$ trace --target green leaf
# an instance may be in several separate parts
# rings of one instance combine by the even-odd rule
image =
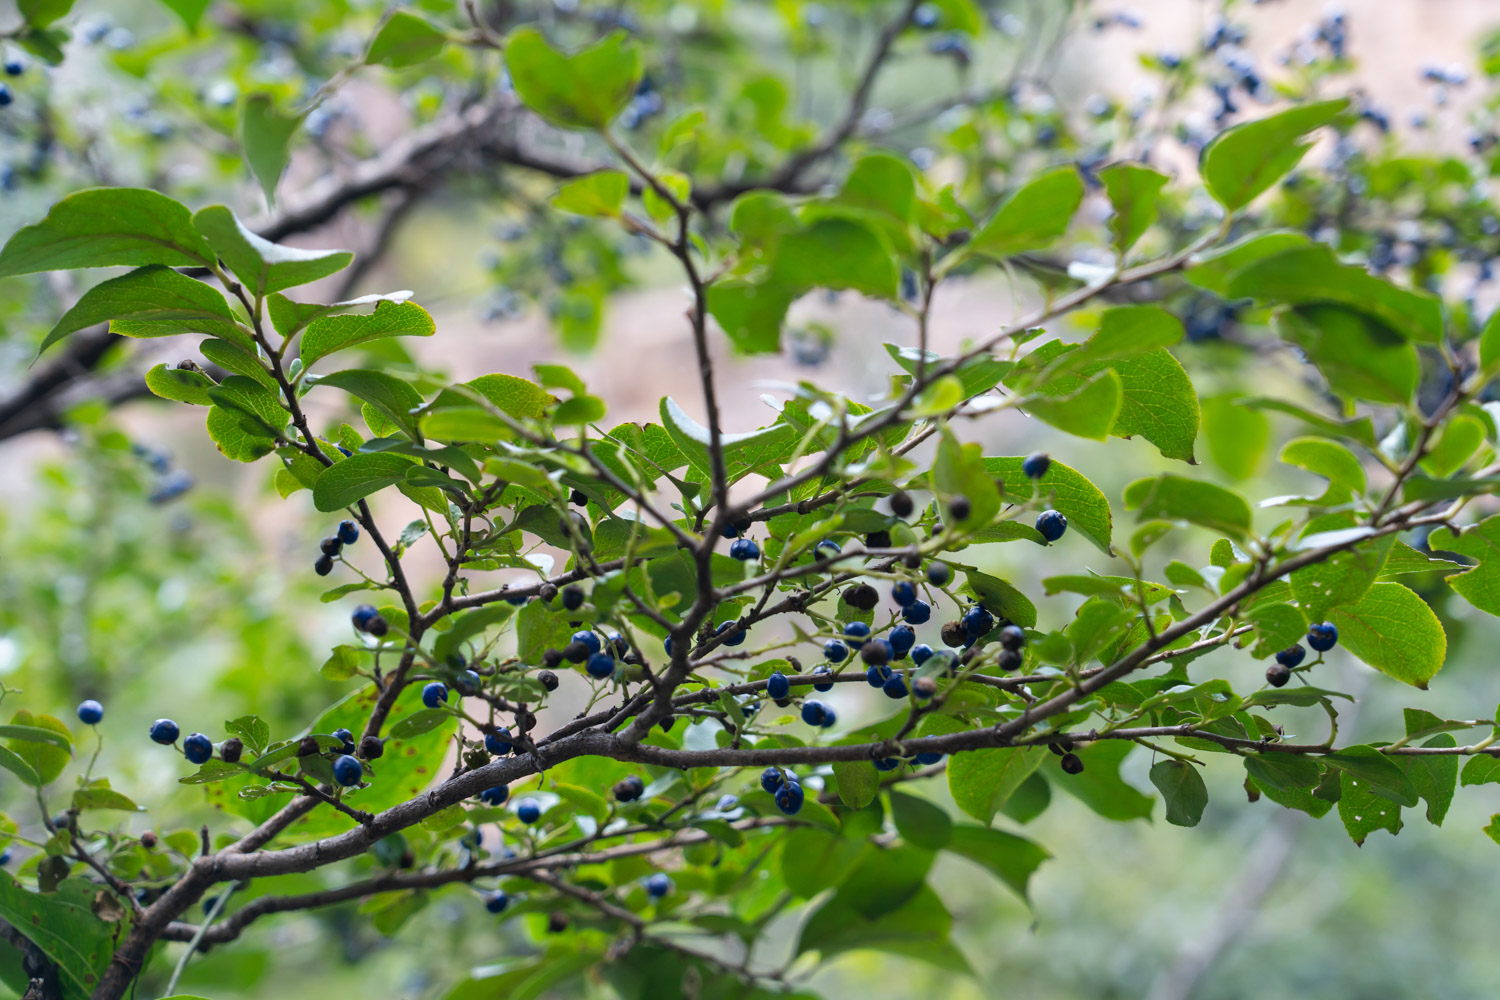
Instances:
[[[943,424],[932,471],[933,486],[938,494],[944,518],[964,529],[984,527],[992,522],[1000,509],[1000,498],[992,478],[985,469],[982,446],[978,443],[960,443],[947,426]],[[950,498],[960,495],[968,499],[971,513],[961,522],[953,519],[948,504]]]
[[[819,219],[806,228],[785,236],[780,243],[772,270],[770,285],[802,290],[815,287],[855,290],[872,297],[894,300],[899,296],[899,269],[888,246],[867,226],[845,219]]]
[[[1029,900],[1028,889],[1029,878],[1043,862],[1052,857],[1043,847],[1023,837],[997,830],[965,824],[955,824],[946,850],[968,859],[986,869],[1024,900]]]
[[[320,669],[321,676],[330,681],[339,682],[348,680],[356,676],[359,664],[359,651],[354,647],[346,645],[339,645],[334,647],[329,656]]]
[[[1293,168],[1311,147],[1311,142],[1298,141],[1308,133],[1330,122],[1349,105],[1343,98],[1298,106],[1263,119],[1234,126],[1215,137],[1203,150],[1200,171],[1211,195],[1230,212],[1243,208]]]
[[[313,487],[313,498],[316,509],[325,512],[335,512],[353,504],[375,492],[405,479],[407,471],[413,467],[412,462],[402,456],[384,453],[357,453],[324,470]]]
[[[630,188],[629,179],[621,170],[606,169],[593,172],[564,183],[552,196],[552,204],[561,211],[592,217],[616,217]]]
[[[1475,607],[1492,615],[1500,615],[1500,516],[1493,516],[1465,528],[1457,535],[1449,525],[1438,528],[1429,535],[1429,546],[1435,550],[1454,552],[1475,559],[1475,565],[1447,578],[1448,584],[1461,596]]]
[[[71,733],[61,721],[49,715],[35,715],[25,709],[16,711],[10,722],[15,726],[49,730],[63,738],[66,743],[41,742],[29,733],[24,738],[8,737],[7,742],[10,749],[27,764],[35,774],[39,786],[45,786],[55,780],[67,766],[72,756],[69,748],[72,742]]]
[[[318,360],[338,351],[379,339],[402,336],[430,337],[435,331],[435,322],[426,310],[411,301],[377,303],[374,313],[359,315],[343,315],[323,317],[309,324],[302,338],[300,356],[305,367],[310,367]]]
[[[482,634],[492,626],[503,623],[510,618],[515,608],[507,603],[502,602],[466,612],[451,619],[451,627],[436,639],[433,647],[434,655],[441,660],[446,660],[449,654],[461,650],[464,642]]]
[[[752,282],[730,277],[716,282],[707,289],[708,312],[724,331],[737,351],[746,354],[777,353],[781,347],[781,331],[786,312],[798,294],[797,290],[768,282]]]
[[[65,16],[72,10],[75,0],[16,0],[16,7],[29,26],[37,28],[44,28]]]
[[[1157,217],[1159,192],[1168,180],[1166,176],[1147,167],[1122,161],[1098,171],[1114,210],[1109,225],[1116,251],[1124,256]]]
[[[112,332],[127,336],[145,338],[162,337],[185,333],[205,333],[246,344],[251,343],[249,331],[241,325],[222,294],[208,285],[160,265],[150,265],[99,283],[83,294],[50,331],[38,349],[38,356],[56,342],[81,329],[109,321]]]
[[[878,794],[880,785],[880,776],[869,761],[855,761],[851,762],[834,762],[832,768],[840,801],[846,806],[852,809],[862,809],[874,801]]]
[[[505,62],[517,93],[526,105],[557,126],[601,129],[608,125],[633,97],[643,72],[638,48],[623,31],[615,31],[597,43],[570,55],[553,48],[536,28],[525,26],[512,31],[505,45]]]
[[[213,381],[201,372],[174,368],[160,364],[148,370],[144,378],[147,388],[154,394],[162,398],[202,406],[213,405],[206,389],[214,385]]]
[[[1068,775],[1061,770],[1056,756],[1045,752],[1047,776],[1053,785],[1072,795],[1104,818],[1121,822],[1150,817],[1155,800],[1126,783],[1119,774],[1120,764],[1134,746],[1131,742],[1115,740],[1101,740],[1074,750],[1085,766],[1083,772],[1076,775]]]
[[[1092,482],[1072,468],[1054,459],[1040,479],[1032,480],[1022,472],[1023,457],[996,457],[984,459],[985,469],[991,477],[1003,482],[1006,502],[1027,502],[1035,498],[1068,517],[1070,531],[1079,533],[1107,555],[1112,555],[1112,513],[1107,498]]]
[[[447,40],[447,33],[421,16],[403,8],[396,8],[388,14],[371,39],[364,58],[365,65],[383,65],[393,68],[404,68],[422,63],[440,54]]]
[[[1083,198],[1084,185],[1076,169],[1066,165],[1043,173],[1010,196],[997,210],[992,218],[974,234],[966,250],[1001,259],[1045,248],[1065,233]]]
[[[1216,396],[1201,400],[1201,436],[1207,447],[1207,454],[1212,463],[1234,480],[1248,479],[1257,472],[1270,441],[1271,431],[1269,422],[1263,414],[1231,396]]]
[[[1447,639],[1440,621],[1425,601],[1410,589],[1397,582],[1376,582],[1356,604],[1333,608],[1329,616],[1339,630],[1341,644],[1362,661],[1397,680],[1424,689],[1445,662]]]
[[[431,708],[414,712],[404,718],[390,729],[389,734],[394,739],[407,740],[430,732],[454,718],[452,712],[442,708]]]
[[[1253,396],[1239,400],[1239,405],[1256,410],[1269,410],[1289,415],[1307,424],[1324,436],[1352,440],[1368,448],[1375,448],[1376,442],[1373,424],[1368,416],[1342,421],[1323,416],[1308,409],[1286,401],[1263,396]]]
[[[53,270],[113,266],[206,266],[213,262],[212,252],[193,226],[188,208],[152,190],[131,188],[97,188],[76,192],[55,203],[44,220],[16,231],[0,252],[0,277]]]
[[[1478,418],[1468,413],[1459,413],[1447,419],[1442,426],[1441,434],[1420,463],[1422,468],[1435,477],[1445,478],[1459,471],[1486,441],[1486,425]]]
[[[1415,391],[1421,371],[1415,345],[1361,313],[1337,305],[1314,305],[1290,309],[1278,314],[1276,328],[1283,338],[1302,348],[1328,381],[1333,391],[1339,394],[1378,403],[1405,404]]]
[[[12,926],[25,929],[25,935],[57,965],[58,978],[68,1000],[89,997],[112,960],[119,927],[96,917],[94,909],[96,896],[101,890],[100,886],[86,878],[66,878],[57,883],[55,892],[39,893],[26,888],[7,872],[0,872],[0,915]]]
[[[1310,246],[1309,237],[1299,232],[1279,230],[1252,234],[1227,246],[1193,255],[1184,274],[1188,281],[1226,299],[1229,295],[1229,283],[1237,273],[1257,261],[1292,249]]]
[[[748,433],[722,433],[721,438],[725,463],[732,479],[766,465],[782,460],[783,451],[798,439],[797,431],[788,424],[777,423]],[[708,450],[710,435],[708,429],[687,415],[671,397],[661,399],[660,412],[664,426],[673,443],[696,469],[706,474],[711,472]]]
[[[998,361],[987,355],[966,361],[960,366],[955,374],[962,388],[961,399],[968,399],[994,388],[1000,380],[1012,367],[1009,362]],[[915,376],[924,357],[920,349],[885,343],[886,352],[908,373]],[[929,371],[934,365],[943,363],[947,360],[937,353],[928,351],[925,357],[926,367]]]
[[[1283,447],[1279,457],[1281,462],[1301,468],[1327,479],[1334,485],[1344,488],[1357,495],[1362,495],[1366,488],[1366,476],[1362,465],[1357,457],[1346,447],[1336,442],[1320,438],[1303,437],[1291,440]]]
[[[1106,369],[1084,383],[1069,395],[1060,397],[1036,396],[1022,401],[1020,405],[1031,415],[1075,436],[1102,441],[1108,437],[1121,410],[1122,384],[1119,374],[1114,369]]]
[[[340,250],[307,250],[273,243],[248,230],[228,207],[216,205],[200,210],[192,216],[195,227],[216,254],[252,295],[258,297],[321,279],[344,269],[353,259],[352,252]]]
[[[1359,600],[1377,578],[1394,541],[1394,536],[1387,536],[1359,544],[1295,571],[1289,577],[1292,592],[1312,621],[1323,620],[1331,607],[1350,604]],[[1339,513],[1320,516],[1307,523],[1298,547],[1312,547],[1317,539],[1347,531],[1361,530],[1352,514]]]
[[[948,846],[952,835],[953,827],[952,820],[942,808],[924,799],[902,793],[893,789],[890,793],[891,811],[897,830],[905,841],[913,845],[930,850],[938,850]]]
[[[1440,827],[1451,804],[1459,774],[1458,757],[1451,755],[1403,755],[1394,758],[1410,779],[1417,792],[1427,804],[1425,815],[1429,822]],[[1455,747],[1456,742],[1450,733],[1442,733],[1424,742],[1423,747]]]
[[[1303,306],[1319,304],[1336,304],[1364,315],[1383,327],[1411,341],[1432,344],[1441,341],[1443,327],[1441,300],[1433,293],[1403,289],[1373,275],[1360,266],[1341,263],[1328,245],[1315,244],[1260,259],[1236,273],[1228,287],[1230,298],[1253,298],[1269,304]]]
[[[1339,774],[1340,797],[1338,803],[1339,814],[1349,835],[1357,846],[1362,846],[1369,834],[1380,829],[1388,830],[1394,837],[1402,829],[1401,806],[1378,794],[1373,785],[1352,773],[1346,771]]]
[[[1479,347],[1481,368],[1486,375],[1493,375],[1500,367],[1500,309],[1491,313],[1482,330]]]
[[[1236,538],[1245,538],[1251,530],[1251,511],[1247,502],[1237,494],[1213,484],[1168,474],[1137,480],[1126,487],[1124,497],[1126,508],[1138,510],[1138,520],[1162,519],[1187,521]]]
[[[1152,783],[1162,794],[1166,808],[1166,820],[1173,825],[1187,827],[1198,826],[1208,801],[1206,785],[1195,767],[1183,761],[1169,759],[1159,761],[1151,767],[1149,776]]]
[[[260,184],[268,203],[274,205],[276,188],[289,160],[291,139],[303,122],[305,116],[284,114],[277,109],[274,96],[266,93],[255,93],[246,96],[242,104],[239,125],[239,137],[247,163]]]
[[[111,810],[131,812],[140,811],[141,807],[124,794],[107,787],[86,787],[75,790],[72,798],[73,808],[80,810]]]
[[[1037,620],[1037,611],[1034,605],[1024,593],[1006,581],[974,570],[965,570],[965,590],[972,594],[977,601],[998,617],[1005,618],[1024,628],[1035,627]]]
[[[35,769],[24,759],[10,749],[0,746],[0,767],[9,771],[28,785],[37,786],[41,784],[39,777]]]
[[[1243,758],[1245,770],[1264,788],[1289,789],[1310,788],[1318,784],[1322,776],[1322,771],[1314,761],[1296,754],[1274,751],[1248,755]]]
[[[200,22],[213,0],[162,0],[163,4],[179,16],[190,33],[196,34]]]
[[[950,792],[956,805],[964,812],[985,824],[990,823],[994,815],[1022,782],[1041,765],[1048,752],[1041,748],[1016,748],[981,749],[956,755],[950,759],[946,770]]]
[[[1372,793],[1402,806],[1411,807],[1417,805],[1418,797],[1415,787],[1404,771],[1388,757],[1372,746],[1356,745],[1323,756],[1321,760],[1324,764],[1357,777]]]
[[[397,377],[383,372],[366,369],[349,369],[318,377],[314,384],[319,387],[331,387],[341,389],[375,407],[395,426],[414,439],[419,438],[414,416],[411,411],[423,403],[421,394],[409,384]]]

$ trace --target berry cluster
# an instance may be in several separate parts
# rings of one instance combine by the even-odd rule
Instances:
[[[1268,666],[1265,676],[1267,683],[1274,687],[1281,687],[1288,683],[1294,670],[1303,662],[1306,656],[1306,651],[1301,644],[1295,644],[1276,653],[1275,662]],[[1338,631],[1333,622],[1324,622],[1310,625],[1305,640],[1309,647],[1320,654],[1331,650],[1338,642]]]
[[[320,544],[321,554],[313,566],[318,576],[327,576],[333,569],[335,560],[340,554],[344,546],[353,544],[358,540],[360,533],[358,525],[354,521],[346,519],[340,522],[334,534],[324,538]]]

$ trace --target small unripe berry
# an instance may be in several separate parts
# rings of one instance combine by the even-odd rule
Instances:
[[[644,781],[638,775],[630,775],[613,784],[613,792],[616,800],[622,802],[628,802],[637,800],[644,794]]]
[[[544,602],[550,602],[558,596],[559,590],[557,586],[549,582],[540,585],[538,589],[538,598]]]
[[[87,725],[97,725],[103,719],[103,706],[97,700],[89,699],[80,703],[77,708],[77,715],[80,720]]]
[[[335,759],[332,766],[333,775],[336,782],[342,787],[351,787],[359,784],[363,776],[363,769],[361,763],[352,755],[344,754]]]
[[[221,759],[230,764],[239,762],[243,754],[243,741],[237,737],[233,737],[221,743],[220,752]]]
[[[558,666],[563,662],[564,656],[563,652],[554,648],[549,648],[544,651],[542,658],[543,664],[549,668],[554,668]]]
[[[940,634],[944,644],[950,647],[959,647],[967,641],[967,631],[962,621],[949,621],[942,626]]]
[[[213,745],[211,740],[207,735],[200,733],[195,733],[188,736],[183,743],[184,755],[189,762],[200,765],[205,763],[213,757]]]
[[[443,683],[434,681],[424,685],[421,696],[423,704],[428,708],[436,708],[448,701],[448,689]]]
[[[320,549],[323,554],[331,556],[339,554],[343,545],[336,535],[323,538],[320,544]]]
[[[571,490],[570,495],[570,503],[576,506],[585,507],[588,502],[587,496],[576,488]]]
[[[1013,624],[1004,626],[1000,631],[998,637],[1002,646],[1009,650],[1018,650],[1024,647],[1026,640],[1025,631]]]
[[[140,841],[141,846],[148,850],[154,849],[158,845],[159,841],[158,835],[151,831],[147,831],[141,834]]]
[[[576,610],[582,606],[585,600],[585,594],[582,588],[573,583],[562,588],[561,593],[563,607],[568,610]]]
[[[1076,775],[1080,773],[1084,770],[1084,764],[1081,758],[1075,753],[1068,752],[1061,757],[1059,764],[1062,770],[1069,775]]]
[[[374,736],[367,736],[361,739],[358,748],[358,756],[366,760],[372,760],[377,759],[383,755],[384,739]]]
[[[1011,649],[1002,649],[998,658],[998,666],[1002,671],[1013,672],[1021,667],[1024,659],[1023,655],[1019,650]]]
[[[321,747],[319,742],[315,736],[311,735],[301,738],[298,745],[297,756],[302,757],[319,755],[321,752]]]
[[[570,924],[570,919],[567,914],[559,911],[555,911],[548,916],[547,932],[555,934],[565,932],[568,928]]]
[[[1287,684],[1291,676],[1291,669],[1284,664],[1278,662],[1268,666],[1265,673],[1266,683],[1278,688]]]
[[[175,744],[180,732],[178,725],[170,719],[158,719],[151,726],[149,732],[150,739],[158,744],[167,745]]]
[[[563,657],[570,662],[576,664],[584,663],[592,653],[587,644],[574,640],[562,652]]]
[[[875,588],[867,584],[859,584],[844,591],[843,600],[850,606],[860,610],[873,610],[879,603],[879,596]]]
[[[889,501],[891,510],[897,516],[903,518],[909,517],[914,512],[914,502],[908,493],[898,491],[891,495]]]
[[[536,678],[546,691],[551,692],[556,690],[559,684],[559,679],[557,674],[550,670],[542,670],[537,673]]]
[[[338,524],[337,535],[340,542],[344,545],[351,545],[358,541],[360,533],[358,525],[354,521],[345,519]]]

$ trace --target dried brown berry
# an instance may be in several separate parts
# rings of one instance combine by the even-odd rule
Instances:
[[[225,762],[232,763],[236,763],[241,759],[243,751],[243,743],[241,739],[237,738],[230,738],[221,745],[220,752],[221,757]]]
[[[1065,773],[1072,775],[1076,775],[1080,773],[1084,770],[1084,762],[1075,754],[1070,752],[1063,755],[1060,761],[1060,766]]]

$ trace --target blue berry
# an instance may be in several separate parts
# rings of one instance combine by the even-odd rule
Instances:
[[[837,714],[834,708],[830,705],[825,705],[821,728],[827,729],[835,725],[837,721]]]
[[[738,796],[731,794],[724,794],[716,804],[716,811],[723,812],[730,812],[737,808],[739,804],[739,800]]]
[[[353,754],[356,749],[352,732],[346,728],[338,728],[331,735],[341,741],[339,749],[340,754]]]
[[[161,745],[171,745],[175,743],[179,736],[180,731],[178,725],[170,719],[158,719],[150,726],[149,735],[151,740]]]
[[[358,540],[360,533],[358,525],[353,520],[343,520],[338,524],[337,534],[340,542],[344,545],[352,545]]]
[[[843,630],[848,646],[859,649],[870,635],[871,631],[870,627],[864,623],[855,621],[845,626]]]
[[[643,795],[645,788],[643,780],[637,775],[632,774],[621,780],[614,785],[613,790],[616,799],[621,802],[628,802],[637,800]]]
[[[1296,668],[1304,659],[1307,653],[1300,644],[1295,644],[1276,653],[1275,658],[1277,662],[1288,668]]]
[[[507,597],[505,600],[508,605],[520,607],[524,605],[528,602],[529,598],[524,596],[517,596],[515,597]]]
[[[924,624],[930,620],[932,612],[931,605],[924,601],[916,600],[902,610],[902,616],[905,621],[913,625]]]
[[[785,782],[774,793],[774,800],[777,807],[783,814],[794,815],[801,810],[804,800],[804,793],[800,784],[793,782]]]
[[[813,686],[816,691],[823,692],[831,691],[834,685],[832,680],[826,681],[815,681]],[[827,675],[832,677],[832,671],[825,665],[819,665],[811,672],[816,676]]]
[[[183,743],[183,749],[186,759],[193,764],[203,764],[213,757],[213,745],[211,740],[207,735],[200,733],[195,733],[188,736]]]
[[[848,646],[843,641],[832,639],[824,643],[823,649],[825,658],[831,662],[836,663],[843,662],[849,654]]]
[[[645,881],[645,887],[649,896],[654,899],[659,899],[667,895],[673,887],[672,881],[665,873],[657,872],[648,877]]]
[[[936,27],[940,23],[941,15],[941,10],[936,3],[921,3],[912,14],[912,25],[922,30],[930,30]]]
[[[504,756],[510,754],[514,748],[508,728],[503,728],[493,732],[486,733],[484,743],[486,750],[494,756]]]
[[[561,599],[563,607],[567,610],[576,610],[584,604],[586,595],[581,587],[570,584],[561,589]]]
[[[882,688],[891,675],[891,670],[888,666],[882,665],[870,665],[866,671],[866,676],[867,682],[871,687],[878,688]]]
[[[998,638],[1002,646],[1008,650],[1018,650],[1024,647],[1026,640],[1025,631],[1012,623],[1001,628]]]
[[[888,640],[897,658],[902,657],[912,649],[915,644],[916,635],[914,630],[908,625],[899,625],[888,634]]]
[[[729,553],[732,558],[742,561],[752,561],[760,558],[760,550],[757,544],[753,540],[746,538],[738,538],[730,546]]]
[[[994,618],[987,610],[980,606],[976,606],[969,609],[962,618],[962,624],[967,634],[972,638],[977,638],[986,634],[994,627]]]
[[[428,708],[436,708],[448,701],[448,689],[443,683],[434,681],[425,685],[422,691],[422,702]]]
[[[821,701],[811,699],[804,702],[801,709],[801,718],[806,724],[817,727],[822,726],[828,707]]]
[[[26,67],[26,63],[19,58],[13,57],[6,60],[4,64],[4,70],[7,75],[12,76],[21,76],[25,71]]]
[[[928,645],[924,643],[915,645],[910,652],[911,657],[913,661],[917,666],[921,665],[934,655],[934,650]]]
[[[361,605],[356,607],[351,616],[351,621],[357,630],[379,637],[384,636],[388,630],[388,624],[381,614],[372,605]]]
[[[930,765],[935,764],[941,761],[945,755],[940,753],[927,752],[916,754],[914,758],[917,763],[924,765]]]
[[[873,762],[876,769],[883,772],[893,771],[899,767],[901,763],[900,758],[890,757],[877,759]]]
[[[672,638],[668,635],[663,641],[663,647],[666,654],[670,657],[672,653],[673,645]]]
[[[917,598],[915,587],[909,581],[898,581],[891,587],[891,599],[899,606],[904,608],[912,604]]]
[[[774,794],[779,787],[783,784],[784,780],[782,771],[776,767],[772,766],[765,769],[762,774],[760,780],[761,786],[766,792]]]
[[[615,672],[615,660],[612,654],[605,652],[596,652],[589,657],[585,668],[589,674],[597,679],[604,679],[610,677]]]
[[[1023,474],[1032,479],[1038,479],[1045,475],[1050,465],[1050,458],[1046,453],[1037,452],[1026,457],[1023,461],[1021,467]]]
[[[759,712],[761,706],[759,700],[751,700],[743,704],[742,708],[742,712],[746,717],[751,716]]]
[[[535,799],[528,798],[523,800],[517,805],[516,812],[517,818],[523,823],[528,825],[536,823],[540,819],[541,809],[539,804]]]
[[[572,637],[572,641],[581,643],[587,647],[591,654],[599,653],[602,649],[602,642],[597,634],[591,630],[582,630],[575,633]]]
[[[358,759],[351,755],[345,754],[335,758],[332,767],[333,775],[337,783],[344,787],[351,787],[356,785],[361,781],[363,774],[363,768]]]
[[[841,547],[835,542],[830,539],[825,539],[817,543],[814,549],[814,557],[818,560],[826,560],[831,559],[841,554]]]
[[[90,699],[80,703],[77,708],[77,717],[84,723],[88,725],[96,725],[103,719],[103,708],[100,702]]]
[[[469,669],[459,671],[456,675],[454,685],[461,695],[471,696],[478,694],[481,688],[481,679],[478,673]]]
[[[509,796],[509,790],[507,785],[497,785],[480,791],[479,797],[484,804],[491,806],[499,806],[504,804]]]
[[[735,646],[742,644],[747,636],[747,632],[734,621],[725,621],[718,626],[717,634],[731,633],[724,639],[724,645]]]
[[[775,671],[768,677],[766,685],[766,694],[776,701],[789,697],[791,684],[788,678],[780,671]]]
[[[952,577],[951,569],[946,563],[935,561],[928,565],[926,573],[928,581],[934,586],[940,587],[946,585]]]
[[[8,85],[0,83],[0,107],[8,106],[13,103],[14,98],[13,94]]]
[[[721,535],[726,538],[738,538],[741,533],[741,529],[738,523],[731,523],[727,522],[721,528]]]
[[[892,643],[888,639],[876,638],[865,642],[861,647],[861,657],[866,664],[879,666],[888,663],[896,656]]]
[[[1314,651],[1325,652],[1337,645],[1339,637],[1337,627],[1332,623],[1327,621],[1310,626],[1307,635],[1307,643]]]
[[[1066,531],[1068,525],[1067,518],[1057,510],[1046,510],[1039,515],[1035,524],[1036,530],[1049,542],[1054,542],[1060,539]]]
[[[0,867],[8,866],[13,857],[11,847],[8,845],[0,850]]]
[[[908,690],[903,673],[895,673],[883,683],[882,689],[886,696],[895,699],[906,698]]]
[[[505,892],[497,890],[486,895],[484,904],[487,911],[492,914],[497,914],[501,913],[508,907],[510,900],[508,896]]]

